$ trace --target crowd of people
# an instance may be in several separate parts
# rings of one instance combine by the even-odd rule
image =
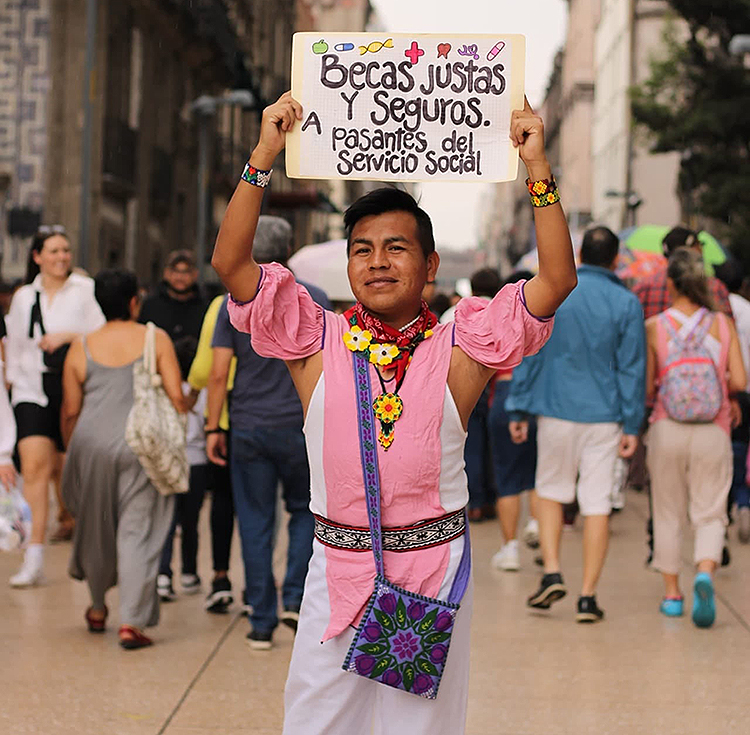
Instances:
[[[506,572],[519,570],[519,535],[541,553],[542,578],[526,604],[545,611],[567,594],[559,554],[563,527],[573,507],[583,518],[583,575],[576,621],[593,624],[605,618],[595,594],[607,554],[610,517],[628,477],[651,492],[653,565],[664,577],[664,596],[653,608],[669,618],[683,615],[684,587],[680,584],[682,533],[688,518],[695,532],[692,621],[709,628],[716,618],[714,573],[724,557],[729,515],[735,504],[740,542],[750,543],[750,492],[746,481],[750,415],[746,368],[750,354],[750,303],[743,298],[743,270],[732,260],[707,277],[697,233],[678,226],[665,237],[663,266],[629,288],[614,274],[622,243],[607,227],[594,226],[584,234],[577,268],[559,195],[544,154],[543,123],[529,108],[515,112],[510,135],[528,169],[539,254],[539,274],[516,273],[503,282],[497,270],[483,269],[471,278],[473,296],[452,305],[443,297],[433,298],[434,314],[423,299],[440,266],[429,218],[410,195],[396,188],[376,189],[352,204],[345,216],[349,278],[358,303],[336,314],[324,293],[287,270],[293,234],[286,220],[259,214],[272,163],[302,112],[288,94],[264,112],[261,136],[222,224],[212,262],[228,291],[208,302],[197,283],[198,265],[189,250],[170,253],[160,289],[144,301],[134,274],[110,268],[91,278],[73,269],[70,241],[62,226],[41,227],[31,244],[26,282],[13,296],[5,322],[5,377],[11,393],[0,396],[0,483],[12,486],[18,469],[34,523],[20,570],[10,580],[11,587],[28,588],[43,583],[50,486],[55,486],[60,514],[50,541],[73,540],[69,575],[87,583],[92,598],[84,619],[92,634],[107,629],[106,591],[119,586],[119,643],[126,650],[152,645],[145,629],[158,624],[159,603],[204,591],[208,613],[227,613],[237,599],[230,577],[230,553],[236,520],[243,560],[240,602],[249,619],[248,645],[268,651],[279,623],[297,632],[286,694],[285,733],[359,732],[363,722],[388,717],[417,731],[462,733],[466,710],[471,602],[469,523],[498,517],[503,545],[488,563]],[[159,383],[185,426],[188,492],[161,492],[126,441],[128,417],[134,405],[134,369],[152,359]],[[272,568],[279,484],[289,520],[285,578],[277,585]],[[213,577],[205,589],[198,573],[199,516],[209,496]],[[521,497],[529,492],[529,518],[520,535]],[[172,557],[179,527],[179,563]],[[447,599],[447,611],[426,612]],[[324,696],[332,707],[315,707]]]

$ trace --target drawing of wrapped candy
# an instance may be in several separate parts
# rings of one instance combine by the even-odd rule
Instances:
[[[393,39],[389,37],[385,42],[375,41],[366,46],[359,46],[360,54],[361,56],[369,52],[372,53],[376,53],[384,48],[393,49]]]

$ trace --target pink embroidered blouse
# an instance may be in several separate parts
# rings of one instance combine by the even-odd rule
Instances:
[[[463,299],[456,308],[455,323],[436,326],[432,337],[424,341],[416,350],[400,392],[405,408],[395,427],[395,442],[387,452],[378,446],[381,486],[382,520],[384,527],[401,527],[444,515],[467,505],[468,497],[463,460],[464,433],[447,383],[452,347],[457,346],[476,361],[495,370],[510,369],[541,348],[551,333],[553,321],[536,318],[526,310],[522,282],[505,286],[491,302],[476,298]],[[229,314],[234,327],[251,335],[253,348],[259,355],[285,360],[303,359],[323,350],[323,372],[309,405],[305,429],[311,473],[311,510],[333,522],[366,528],[368,523],[358,437],[352,355],[342,340],[349,327],[345,317],[322,310],[286,268],[274,263],[264,266],[258,293],[250,303],[229,302]],[[331,614],[325,640],[334,637],[359,618],[372,592],[375,570],[372,554],[324,547]],[[419,594],[435,597],[444,581],[451,555],[450,544],[408,552],[384,552],[384,563],[389,580]],[[379,384],[372,366],[372,386]]]

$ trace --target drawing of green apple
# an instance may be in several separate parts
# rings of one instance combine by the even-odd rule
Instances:
[[[327,43],[322,39],[318,42],[313,44],[312,49],[315,54],[324,54],[328,51],[329,47]]]

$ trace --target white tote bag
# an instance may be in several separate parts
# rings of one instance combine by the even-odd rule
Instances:
[[[143,359],[135,363],[133,371],[134,402],[127,421],[125,434],[126,442],[137,456],[147,475],[159,492],[164,495],[187,492],[189,481],[189,468],[186,452],[186,417],[179,414],[164,390],[161,377],[156,370],[155,324],[148,322],[146,332]]]

